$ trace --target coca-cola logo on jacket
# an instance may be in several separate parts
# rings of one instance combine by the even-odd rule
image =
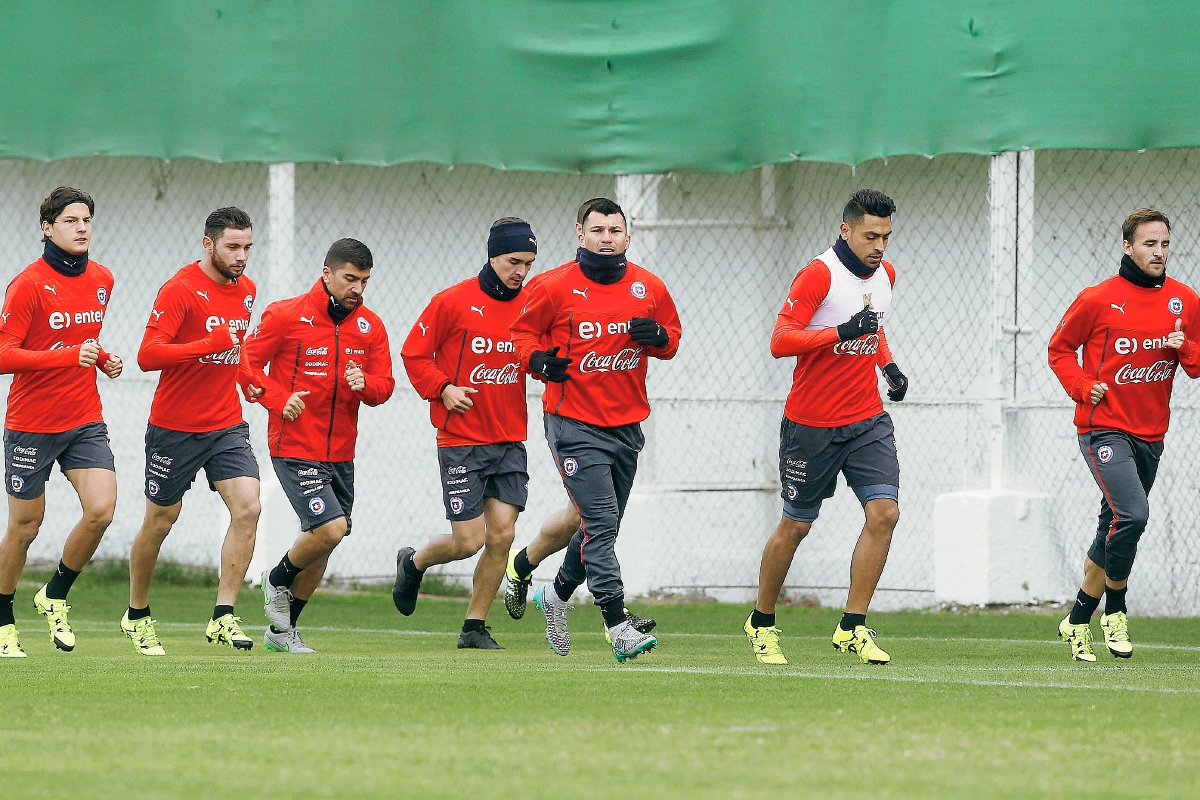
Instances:
[[[480,364],[473,368],[469,374],[469,382],[474,385],[510,385],[518,383],[521,372],[519,363],[509,363],[499,367],[489,367],[484,364]]]
[[[1150,365],[1142,366],[1136,366],[1127,363],[1117,369],[1113,381],[1118,385],[1127,385],[1171,381],[1175,370],[1175,362],[1167,360],[1159,360]]]
[[[601,373],[636,370],[641,364],[641,348],[625,348],[614,354],[600,355],[593,351],[589,352],[580,360],[579,368],[580,374]]]
[[[879,347],[879,334],[872,334],[865,337],[844,341],[840,341],[832,347],[834,354],[855,356],[862,355],[875,355]]]

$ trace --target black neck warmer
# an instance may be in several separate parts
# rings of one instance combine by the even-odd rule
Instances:
[[[478,277],[481,290],[490,297],[497,300],[507,302],[517,297],[521,291],[519,287],[513,290],[503,283],[489,262],[485,263]]]
[[[345,319],[353,312],[347,309],[337,302],[330,292],[326,284],[322,281],[322,285],[328,298],[328,302],[326,306],[326,311],[336,324],[340,324]]]
[[[56,272],[68,277],[77,277],[84,274],[88,261],[88,253],[86,252],[78,256],[70,254],[49,240],[46,240],[43,258]]]
[[[1165,281],[1165,271],[1163,276],[1154,278],[1143,272],[1128,255],[1122,257],[1119,273],[1121,277],[1137,286],[1144,288],[1161,288]]]
[[[877,268],[869,266],[858,258],[849,247],[847,241],[838,236],[833,246],[834,252],[845,267],[858,277],[862,279],[869,278]]]
[[[580,247],[577,251],[576,260],[585,276],[591,281],[602,284],[614,284],[625,276],[627,261],[624,254],[614,255],[601,255]]]

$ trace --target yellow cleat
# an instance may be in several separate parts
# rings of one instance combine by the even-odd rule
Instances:
[[[1092,644],[1093,640],[1090,625],[1086,623],[1073,626],[1069,621],[1069,615],[1060,622],[1059,629],[1060,638],[1071,645],[1073,660],[1090,663],[1095,662],[1096,658]]]
[[[146,656],[164,656],[165,652],[155,631],[155,620],[147,617],[132,621],[128,617],[128,610],[121,619],[120,625],[123,632],[130,638],[138,652]]]
[[[1104,634],[1106,646],[1113,656],[1119,658],[1131,658],[1133,648],[1128,632],[1127,615],[1123,612],[1116,612],[1111,615],[1101,615],[1100,625]]]
[[[35,595],[33,601],[35,610],[47,618],[51,640],[55,646],[62,651],[69,652],[73,650],[76,642],[75,635],[68,622],[67,615],[71,608],[65,600],[48,598],[46,594],[46,584]]]
[[[785,665],[789,663],[782,652],[779,642],[780,629],[774,626],[768,627],[756,628],[751,625],[752,614],[744,623],[744,630],[753,648],[755,656],[760,663],[775,665]]]
[[[848,652],[857,654],[863,663],[881,665],[890,663],[890,655],[884,651],[875,643],[874,638],[876,632],[863,625],[857,625],[853,631],[844,631],[839,625],[835,627],[835,632],[832,638],[833,647],[840,652]]]
[[[226,614],[219,618],[209,621],[206,630],[206,639],[211,643],[220,644],[241,650],[251,650],[253,646],[253,640],[243,632],[240,625],[242,619],[231,614]]]
[[[0,658],[25,658],[26,654],[20,646],[18,636],[18,632],[15,624],[0,626]]]

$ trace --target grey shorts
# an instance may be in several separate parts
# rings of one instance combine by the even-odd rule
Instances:
[[[145,494],[148,500],[159,506],[168,507],[180,502],[203,466],[210,489],[215,490],[214,482],[239,477],[259,478],[259,468],[249,440],[249,426],[243,423],[216,431],[195,433],[175,431],[148,424],[145,438],[146,454]]]
[[[342,517],[346,519],[348,536],[351,525],[351,513],[354,500],[354,461],[321,462],[298,459],[272,457],[272,465],[286,495],[300,520],[302,530],[308,531]]]
[[[485,497],[492,497],[524,511],[528,495],[528,480],[526,451],[523,442],[483,445],[473,445],[439,448],[438,452],[444,502],[448,519],[452,521],[468,521],[483,515]]]
[[[898,499],[899,469],[893,426],[890,416],[885,412],[856,423],[840,427],[824,428],[801,425],[784,417],[781,425],[779,463],[785,516],[796,521],[811,522],[817,518],[823,500],[834,495],[838,473],[842,473],[862,504],[875,499]]]
[[[86,424],[61,433],[50,434],[22,432],[5,429],[3,435],[6,486],[9,495],[21,499],[36,499],[44,494],[46,484],[56,460],[64,474],[67,470],[97,468],[115,472],[115,461],[110,447],[106,423],[101,422]]]

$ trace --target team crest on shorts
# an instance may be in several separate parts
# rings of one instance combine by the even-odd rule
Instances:
[[[96,292],[96,296],[99,303],[103,306],[107,305],[108,298],[107,289],[104,287],[99,287]]]
[[[1181,298],[1177,296],[1174,296],[1169,299],[1168,306],[1170,312],[1177,316],[1181,315],[1183,310],[1183,304]]]
[[[644,299],[648,293],[645,284],[640,281],[636,281],[631,284],[630,289],[632,296],[638,299]]]
[[[1097,451],[1097,457],[1101,463],[1108,463],[1112,458],[1114,454],[1112,447],[1106,445],[1100,447]]]
[[[147,490],[151,497],[157,497],[161,490],[160,486],[154,479],[149,479],[147,482]]]
[[[573,476],[578,470],[578,463],[576,459],[569,457],[564,459],[562,465],[563,471],[566,476]]]
[[[249,312],[251,311],[254,303],[254,299],[252,295],[247,295],[244,299],[243,304],[246,310]]]
[[[450,508],[452,513],[456,515],[461,514],[465,507],[464,501],[459,497],[454,497],[450,499]]]
[[[10,482],[14,492],[21,493],[25,487],[25,481],[20,475],[13,475]]]
[[[787,484],[787,497],[789,501],[795,501],[798,496],[798,491],[794,484]]]
[[[358,330],[365,335],[371,331],[372,327],[369,321],[363,317],[359,317],[356,323]]]
[[[324,512],[326,506],[324,500],[320,497],[312,497],[308,503],[309,512],[314,516],[319,515]]]

